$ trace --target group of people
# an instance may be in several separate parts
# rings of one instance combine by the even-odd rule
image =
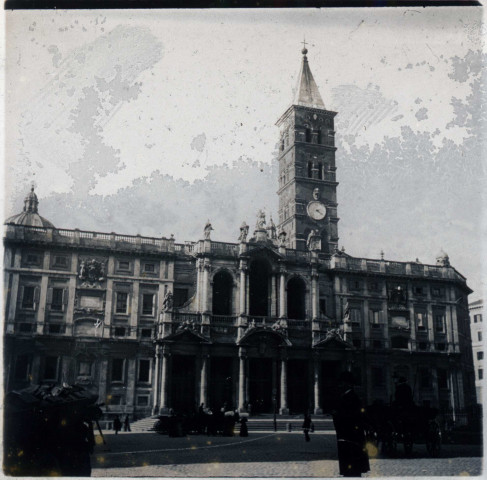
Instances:
[[[121,421],[118,415],[116,415],[113,421],[113,429],[117,435],[119,431],[122,431],[122,427],[125,432],[129,432],[131,431],[129,417],[130,416],[126,415],[124,420],[123,423]]]

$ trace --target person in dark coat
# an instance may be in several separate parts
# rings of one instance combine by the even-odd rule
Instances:
[[[370,470],[369,461],[366,446],[366,441],[364,427],[364,412],[359,398],[353,388],[353,375],[349,372],[343,372],[340,376],[340,393],[337,401],[336,408],[333,414],[333,419],[337,437],[338,455],[340,474],[346,477],[359,477]]]
[[[310,441],[309,431],[310,431],[312,423],[311,420],[311,416],[307,413],[305,413],[304,416],[304,421],[302,426],[305,438],[305,441],[308,442]]]
[[[242,437],[247,437],[248,435],[247,418],[245,417],[241,417],[240,422],[240,429],[239,436]]]
[[[115,432],[115,434],[119,434],[118,433],[121,429],[122,428],[122,424],[118,415],[116,415],[113,422],[113,428]]]
[[[124,420],[124,431],[126,432],[130,432],[131,430],[130,426],[129,417],[127,414]]]

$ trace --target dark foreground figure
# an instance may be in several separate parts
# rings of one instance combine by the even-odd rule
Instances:
[[[341,390],[336,406],[333,417],[334,425],[336,431],[340,474],[347,477],[359,477],[370,470],[368,455],[366,449],[366,440],[364,426],[364,412],[359,398],[353,388],[353,375],[349,372],[345,372],[340,376]]]
[[[42,385],[40,386],[31,386],[24,390],[9,392],[5,398],[4,459],[3,471],[6,475],[19,476],[91,476],[90,455],[93,451],[94,445],[93,421],[97,421],[102,413],[96,402],[97,396],[76,385],[63,387]]]

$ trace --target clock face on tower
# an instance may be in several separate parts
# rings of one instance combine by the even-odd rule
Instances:
[[[318,201],[312,201],[308,203],[307,209],[308,215],[314,220],[315,220],[319,221],[324,219],[326,215],[326,208],[324,204],[322,202]]]

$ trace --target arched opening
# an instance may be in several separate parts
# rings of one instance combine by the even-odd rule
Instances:
[[[306,316],[306,307],[305,303],[306,293],[306,287],[305,283],[302,279],[297,277],[293,277],[288,283],[287,290],[287,308],[288,318],[300,320],[304,320]]]
[[[270,267],[266,260],[255,260],[250,264],[249,281],[249,314],[257,316],[269,316],[270,288],[269,289],[270,273]]]
[[[215,315],[231,315],[232,313],[233,278],[229,272],[222,270],[215,274],[213,281],[213,292],[212,313]]]

